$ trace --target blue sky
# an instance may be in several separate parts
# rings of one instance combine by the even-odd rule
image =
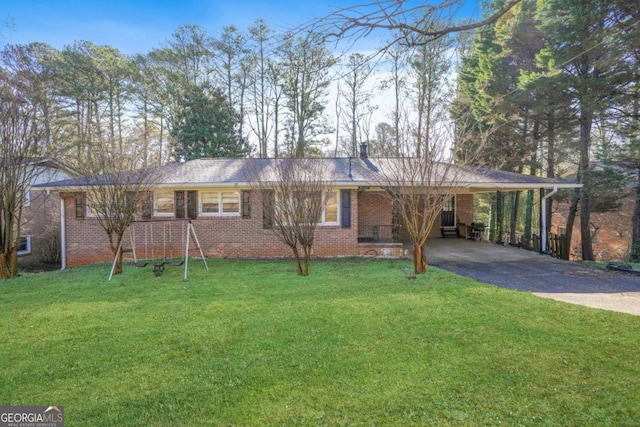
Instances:
[[[328,14],[337,7],[360,3],[356,1],[338,0],[333,3],[287,0],[270,1],[248,0],[44,0],[0,0],[0,23],[10,24],[2,29],[0,44],[24,44],[35,41],[45,42],[58,49],[71,44],[76,40],[89,40],[97,44],[105,44],[119,48],[124,54],[143,53],[153,48],[161,46],[179,25],[190,24],[201,25],[210,36],[218,36],[224,26],[233,24],[244,30],[262,16],[273,30],[290,28]]]
[[[340,7],[368,3],[368,0],[329,0],[325,1],[299,0],[101,0],[0,0],[0,25],[5,24],[0,33],[0,44],[25,44],[35,41],[46,42],[59,50],[77,40],[88,40],[98,44],[108,45],[118,48],[125,54],[144,53],[163,44],[177,27],[186,24],[200,24],[210,36],[218,36],[224,26],[233,24],[244,31],[259,18],[263,18],[273,30],[287,29],[326,15]],[[465,9],[475,9],[477,1],[467,0]]]

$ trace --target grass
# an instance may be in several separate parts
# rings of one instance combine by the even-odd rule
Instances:
[[[211,260],[209,273],[198,262],[191,263],[189,283],[181,283],[182,269],[169,268],[161,278],[154,278],[150,269],[129,269],[107,283],[109,265],[100,265],[64,271],[25,275],[0,283],[0,405],[64,405],[67,426],[269,425],[640,425],[639,317],[562,303],[482,284],[433,268],[416,280],[406,281],[402,272],[405,262],[343,259],[313,262],[310,277],[296,277],[292,261]]]

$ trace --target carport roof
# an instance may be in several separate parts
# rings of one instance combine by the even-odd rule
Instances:
[[[160,187],[174,188],[185,187],[204,187],[247,186],[253,174],[266,172],[276,159],[242,159],[207,158],[169,164],[157,168],[162,178],[156,184]],[[581,185],[557,179],[551,179],[510,172],[465,166],[453,166],[451,177],[455,175],[455,185],[459,192],[469,192],[473,193],[548,188],[575,188]],[[408,159],[378,158],[320,158],[318,159],[287,159],[283,161],[320,162],[326,180],[333,182],[337,187],[379,186],[390,186],[389,174],[384,173],[395,169],[398,164]],[[111,183],[107,176],[96,179],[82,177],[40,185],[61,190],[71,190],[95,185],[95,182]],[[435,169],[435,179],[426,182],[438,183],[444,188],[453,181],[438,180],[438,170],[445,170],[444,164]]]

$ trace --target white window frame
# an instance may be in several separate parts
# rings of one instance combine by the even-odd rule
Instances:
[[[333,190],[328,192],[323,192],[322,197],[323,208],[320,220],[317,224],[319,226],[336,226],[340,225],[341,218],[340,199],[340,190]],[[331,193],[335,195],[336,203],[336,221],[326,221],[326,202],[328,193]],[[277,215],[277,206],[279,202],[276,199],[276,212],[273,214]]]
[[[241,216],[241,192],[238,190],[201,190],[198,195],[198,215],[205,217],[218,217]],[[223,193],[235,193],[237,197],[238,210],[231,212],[224,212],[223,197]],[[217,212],[203,212],[203,203],[205,199],[205,194],[216,194],[217,198],[218,210]]]
[[[26,246],[26,249],[22,250],[19,249],[20,245],[18,247],[17,255],[20,256],[27,255],[31,254],[31,237],[32,236],[28,235],[27,236],[23,236],[20,238],[25,239]]]
[[[86,216],[86,218],[97,218],[98,216],[99,215],[95,212],[94,211],[88,198],[88,196],[85,200]]]
[[[323,193],[323,209],[321,221],[318,225],[327,226],[331,226],[340,225],[340,213],[341,215],[340,208],[340,191],[336,190],[331,190],[333,191]],[[330,192],[335,195],[336,205],[336,221],[330,221],[330,222],[326,220],[327,196]]]
[[[173,190],[159,190],[154,192],[153,197],[153,215],[159,217],[173,217],[175,214],[175,194]],[[160,194],[167,194],[170,196],[171,202],[172,207],[171,212],[158,212],[158,202]]]

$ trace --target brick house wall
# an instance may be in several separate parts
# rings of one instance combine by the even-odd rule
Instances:
[[[277,238],[271,230],[263,228],[263,208],[262,191],[250,191],[250,214],[247,219],[241,215],[233,216],[199,217],[191,221],[204,254],[209,257],[248,258],[273,257],[291,257],[291,250]],[[391,202],[382,192],[358,191],[354,189],[350,190],[351,203],[351,227],[345,228],[340,225],[317,225],[313,250],[314,256],[356,256],[360,255],[403,256],[403,244],[358,244],[358,237],[364,225],[377,225],[391,224]],[[113,261],[113,254],[109,248],[106,234],[95,217],[76,218],[76,199],[73,193],[63,193],[65,214],[66,252],[67,266],[72,267],[92,263]],[[124,237],[125,259],[132,259],[132,233],[136,258],[144,260],[171,258],[180,258],[184,255],[186,221],[160,221],[173,218],[152,216],[153,223],[135,223]],[[472,218],[473,195],[459,195],[457,208],[464,219]],[[189,254],[194,257],[199,255],[192,240]],[[439,237],[439,222],[438,228],[432,233],[432,237]]]
[[[634,194],[622,200],[622,205],[617,212],[593,213],[590,216],[593,241],[593,250],[596,261],[613,261],[624,260],[630,248],[632,233],[632,223],[635,206]],[[552,217],[551,233],[564,234],[569,208],[569,203],[554,204],[554,213]],[[580,217],[578,212],[574,224],[570,252],[570,260],[582,260],[580,228]]]
[[[211,257],[227,257],[232,258],[255,257],[288,257],[291,253],[290,248],[280,241],[271,230],[263,228],[262,192],[251,191],[251,213],[249,219],[238,216],[200,217],[191,221],[205,256]],[[64,193],[67,267],[71,267],[98,262],[112,262],[113,255],[108,246],[107,235],[96,218],[76,218],[76,199],[72,193]],[[137,223],[133,227],[136,257],[140,259],[150,258],[179,257],[184,254],[185,230],[184,221],[169,221],[165,224],[159,221],[172,218],[155,217],[151,218],[158,221],[149,224]],[[315,235],[313,254],[317,256],[358,255],[357,234],[358,211],[355,201],[357,194],[355,188],[351,193],[352,203],[350,228],[344,228],[340,225],[318,225]],[[128,232],[124,238],[124,249],[131,249],[131,236]],[[193,242],[190,247],[190,256],[199,255]],[[132,258],[132,254],[128,251],[124,253],[126,259]]]
[[[25,267],[45,263],[49,263],[54,264],[59,263],[60,255],[60,200],[57,192],[53,192],[49,193],[41,190],[30,189],[29,205],[23,207],[23,224],[21,230],[21,236],[29,241],[29,250],[25,253],[19,255],[18,260],[20,266]]]
[[[357,224],[359,236],[366,236],[371,226],[382,225],[386,225],[390,226],[392,223],[392,204],[388,196],[382,191],[361,191],[357,193],[358,216],[358,220]]]

